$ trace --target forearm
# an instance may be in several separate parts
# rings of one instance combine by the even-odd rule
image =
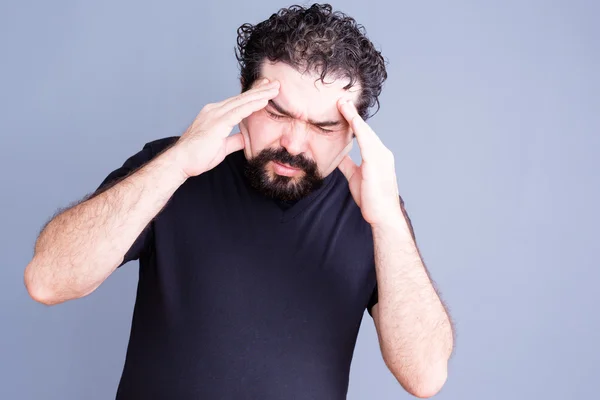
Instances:
[[[411,232],[410,223],[400,215],[383,225],[373,227],[374,246],[379,298],[376,315],[382,353],[387,365],[404,385],[412,387],[422,385],[429,388],[438,385],[430,381],[445,380],[447,362],[453,349],[453,333],[450,319],[428,275]]]
[[[175,191],[186,179],[176,163],[175,151],[167,150],[135,172],[101,193],[61,213],[48,223],[36,241],[34,257],[25,270],[25,283],[32,296],[43,303],[53,304],[87,295],[99,286],[117,267],[122,261],[125,253],[143,230],[164,206]]]

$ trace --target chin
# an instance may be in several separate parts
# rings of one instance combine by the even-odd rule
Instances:
[[[255,157],[248,161],[245,172],[246,176],[254,188],[268,197],[286,200],[297,200],[304,197],[321,186],[323,182],[315,162],[299,156],[293,156],[286,152],[282,147],[278,149],[266,149],[262,151]],[[285,166],[294,166],[293,169]]]

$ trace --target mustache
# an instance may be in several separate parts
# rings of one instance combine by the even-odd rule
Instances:
[[[290,154],[285,148],[280,148],[276,149],[266,149],[261,152],[260,157],[266,160],[279,162],[280,163],[286,164],[294,168],[297,168],[305,170],[311,170],[316,169],[316,163],[300,154],[295,156]]]

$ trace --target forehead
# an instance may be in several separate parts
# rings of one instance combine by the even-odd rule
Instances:
[[[341,97],[348,96],[356,103],[360,88],[358,84],[348,89],[343,89],[350,81],[346,78],[339,78],[325,77],[325,83],[321,81],[319,73],[309,72],[301,73],[290,65],[280,62],[272,63],[267,60],[262,64],[261,76],[273,80],[278,80],[280,84],[280,91],[276,98],[277,102],[291,111],[312,119],[329,118],[340,115],[337,106],[337,102]]]

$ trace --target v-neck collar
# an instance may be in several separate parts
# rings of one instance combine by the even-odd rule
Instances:
[[[245,175],[244,168],[246,167],[247,163],[243,150],[241,150],[231,154],[231,156],[235,158],[236,167],[239,168],[240,177],[244,182],[247,188],[266,202],[275,214],[279,213],[279,222],[285,223],[290,221],[300,214],[311,204],[316,200],[324,196],[329,192],[331,184],[335,180],[338,169],[334,169],[329,175],[325,177],[323,183],[320,188],[312,192],[308,195],[296,201],[295,203],[284,209],[278,204],[276,200],[267,197],[253,188]]]

